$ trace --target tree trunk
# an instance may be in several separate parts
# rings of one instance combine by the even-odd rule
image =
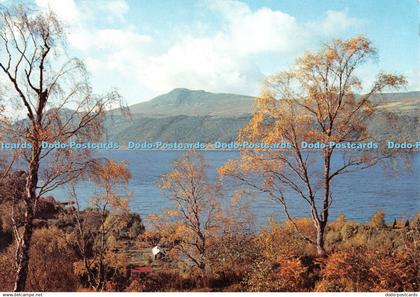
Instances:
[[[39,148],[38,143],[35,143],[33,148],[31,161],[30,161],[28,174],[25,188],[26,192],[25,203],[25,216],[23,228],[23,233],[18,243],[16,261],[17,271],[15,279],[14,290],[16,292],[20,292],[24,291],[28,272],[30,243],[32,238],[33,230],[33,220],[36,212],[37,200],[37,196],[36,189],[38,182],[39,158]]]
[[[29,260],[29,251],[33,230],[33,222],[32,224],[33,216],[33,210],[31,206],[28,206],[25,212],[25,219],[24,230],[21,238],[20,245],[18,248],[18,253],[16,261],[17,261],[17,271],[14,288],[14,292],[20,292],[24,291],[28,272]]]
[[[326,252],[324,246],[324,238],[325,228],[327,224],[328,220],[330,203],[330,177],[331,157],[331,153],[328,148],[324,153],[324,160],[323,179],[324,187],[323,208],[321,213],[321,217],[316,227],[317,231],[317,238],[316,242],[317,248],[317,254],[320,256],[325,256]]]
[[[316,238],[317,254],[320,256],[325,256],[326,254],[326,252],[324,246],[324,235],[325,227],[323,224],[319,224],[321,225],[317,227],[317,240]]]

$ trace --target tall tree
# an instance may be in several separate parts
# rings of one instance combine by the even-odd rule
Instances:
[[[160,229],[167,229],[168,233],[164,235],[161,243],[170,242],[177,242],[173,247],[174,252],[190,262],[202,272],[206,271],[206,265],[209,246],[216,233],[219,228],[218,224],[220,218],[219,195],[219,186],[208,181],[207,172],[208,165],[204,159],[198,152],[190,151],[180,158],[174,161],[171,171],[162,177],[160,186],[164,190],[168,191],[170,196],[170,200],[175,203],[176,209],[169,211],[166,219],[158,221]]]
[[[266,193],[274,200],[280,203],[288,219],[293,223],[298,231],[298,227],[289,209],[291,196],[300,198],[307,204],[317,234],[316,239],[305,237],[308,242],[315,244],[319,255],[325,255],[324,234],[333,200],[332,183],[339,175],[374,165],[381,157],[378,151],[368,150],[353,151],[347,154],[336,154],[337,148],[345,146],[349,142],[367,142],[371,140],[367,126],[375,111],[373,103],[369,100],[373,94],[382,92],[387,87],[399,88],[406,82],[403,76],[380,73],[370,90],[364,95],[358,96],[362,89],[362,83],[356,74],[358,68],[377,54],[369,40],[361,35],[347,40],[336,39],[326,44],[317,52],[304,54],[290,70],[274,74],[266,79],[262,93],[257,99],[255,111],[249,123],[240,133],[240,141],[257,142],[272,144],[282,142],[290,145],[286,150],[273,149],[243,149],[240,160],[232,160],[220,169],[221,174],[231,176],[254,188]],[[311,143],[320,142],[321,157],[305,149],[304,142]],[[285,195],[286,189],[292,190],[297,195]]]
[[[41,196],[80,175],[90,163],[90,156],[88,150],[76,150],[66,147],[59,149],[43,146],[43,142],[54,143],[83,142],[99,140],[103,127],[104,111],[120,99],[117,93],[112,93],[101,96],[94,95],[90,86],[84,64],[76,58],[68,58],[65,49],[65,33],[60,22],[51,11],[43,12],[30,11],[23,6],[11,7],[1,6],[0,11],[0,70],[2,83],[5,90],[5,108],[13,106],[16,117],[20,117],[19,121],[8,127],[9,131],[8,137],[15,142],[27,142],[31,147],[23,150],[21,156],[26,168],[26,180],[24,200],[25,210],[24,223],[15,235],[17,244],[16,255],[17,270],[14,291],[24,291],[28,271],[29,251],[33,230],[33,219],[37,209],[37,202]]]
[[[124,219],[128,214],[128,204],[129,194],[126,187],[131,176],[126,164],[108,160],[92,165],[92,174],[90,180],[95,183],[97,189],[95,194],[91,198],[91,207],[83,212],[80,210],[80,206],[75,189],[72,187],[72,194],[76,207],[74,210],[69,210],[68,214],[75,224],[75,242],[82,259],[80,262],[76,263],[75,267],[77,274],[86,275],[88,285],[96,291],[103,291],[110,275],[116,274],[120,262],[124,263],[124,259],[120,260],[123,256],[115,254],[111,249],[116,248],[112,245],[111,236],[112,232],[121,229],[120,224],[124,223]]]

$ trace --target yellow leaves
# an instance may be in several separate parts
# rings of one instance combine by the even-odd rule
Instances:
[[[99,184],[106,186],[114,185],[119,184],[128,184],[128,182],[131,177],[131,175],[128,169],[126,162],[119,162],[112,160],[105,160],[104,162],[95,164],[92,174],[90,175],[90,179]]]
[[[412,291],[416,290],[417,267],[410,257],[409,253],[405,252],[399,252],[390,254],[377,251],[368,250],[365,248],[359,248],[336,252],[330,255],[326,261],[325,266],[322,270],[322,281],[317,284],[316,291],[395,291],[401,291],[405,290]]]
[[[301,57],[297,58],[296,62],[297,68],[298,70],[297,75],[301,76],[306,74],[307,70],[312,69],[315,65],[319,65],[322,61],[322,57],[323,56],[318,53],[313,53],[307,52]]]
[[[90,203],[92,206],[101,208],[105,205],[113,210],[124,211],[128,210],[128,204],[131,194],[127,192],[127,188],[126,187],[131,177],[127,164],[124,162],[119,162],[111,160],[107,160],[94,164],[92,171],[89,177],[91,181],[95,182],[97,187],[97,191],[91,199]]]
[[[240,191],[235,191],[235,192],[232,197],[231,200],[231,206],[234,207],[238,206],[241,200],[242,194],[242,192]]]
[[[169,217],[178,217],[179,215],[179,211],[178,211],[174,209],[169,209],[166,211],[166,215]]]
[[[398,88],[407,84],[407,82],[406,78],[402,75],[398,75],[385,73],[382,72],[378,74],[374,88],[378,88],[377,89],[376,91],[380,91],[386,87],[397,88]]]
[[[336,39],[322,47],[318,52],[307,53],[297,60],[296,65],[291,70],[282,72],[269,76],[265,82],[261,95],[257,98],[255,111],[248,125],[241,131],[239,139],[246,141],[273,143],[284,141],[293,143],[295,148],[299,148],[299,143],[303,141],[320,142],[326,143],[330,141],[339,142],[350,136],[350,141],[358,141],[367,136],[367,121],[372,116],[374,109],[367,97],[357,101],[354,94],[361,83],[354,73],[356,68],[374,54],[374,50],[369,40],[362,36],[357,36],[347,40]],[[401,86],[404,82],[404,78],[392,75],[381,74],[376,86]],[[226,175],[232,165],[221,169],[222,174]],[[241,165],[241,170],[247,167]]]
[[[367,52],[374,51],[374,49],[371,44],[371,42],[362,35],[358,35],[346,41],[339,41],[347,51],[352,52],[360,51]]]
[[[184,240],[189,241],[189,237],[190,239],[193,235],[194,237],[194,232],[188,227],[184,224],[180,224],[176,226],[175,231],[176,232],[172,233],[172,236],[176,238],[181,238]]]
[[[208,183],[206,174],[206,170],[208,166],[203,157],[197,151],[189,151],[184,154],[184,156],[174,161],[170,172],[167,173],[162,176],[160,182],[160,187],[164,190],[169,191],[172,196],[186,198],[194,194],[191,190],[191,183],[195,183],[199,192],[204,193]]]
[[[104,177],[119,179],[121,183],[127,183],[131,176],[130,172],[129,172],[127,164],[124,162],[119,162],[110,160],[107,163],[100,172]]]
[[[235,171],[233,170],[239,167],[237,166],[239,165],[237,160],[229,160],[229,161],[220,167],[218,168],[218,172],[221,177],[226,176]]]
[[[264,91],[263,92],[260,96],[256,98],[255,103],[255,111],[258,111],[258,113],[263,114],[271,111],[275,109],[277,105],[277,102],[273,95],[267,91],[262,90]]]
[[[80,276],[84,274],[85,273],[85,269],[83,261],[78,261],[73,263],[73,270],[75,274]]]
[[[200,270],[205,268],[203,262],[206,256],[206,249],[220,226],[220,220],[219,216],[220,210],[219,199],[219,184],[210,183],[206,174],[207,164],[202,156],[197,152],[193,151],[189,151],[182,157],[174,161],[171,170],[161,178],[160,187],[169,192],[170,198],[175,204],[177,208],[167,210],[163,216],[153,218],[157,230],[160,236],[160,242],[172,247],[170,254],[184,262],[193,262],[189,265],[197,266]]]
[[[332,48],[328,48],[325,54],[327,59],[327,62],[330,64],[335,60],[338,58],[338,53]]]

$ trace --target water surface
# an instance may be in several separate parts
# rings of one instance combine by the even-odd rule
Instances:
[[[333,204],[331,210],[331,219],[336,218],[342,212],[349,219],[366,223],[377,209],[384,210],[388,223],[395,218],[407,218],[413,216],[420,211],[420,188],[419,183],[420,153],[416,153],[413,160],[411,170],[406,171],[400,170],[398,175],[394,175],[382,166],[378,165],[368,169],[340,176],[334,183],[333,192]],[[110,159],[127,161],[132,175],[129,185],[129,190],[132,194],[130,205],[131,209],[140,213],[144,218],[153,213],[159,213],[172,205],[168,198],[167,193],[162,192],[157,185],[160,176],[170,170],[172,161],[182,155],[183,151],[114,151],[101,153],[101,155]],[[256,193],[250,200],[250,208],[255,215],[259,224],[266,224],[268,215],[280,221],[285,219],[281,206],[269,199],[261,193]],[[230,159],[238,158],[239,153],[235,151],[204,151],[203,154],[209,164],[209,178],[214,181],[217,177],[217,168]],[[290,201],[290,211],[295,216],[309,216],[307,205],[293,191],[288,191],[286,195]],[[85,207],[93,189],[93,185],[88,182],[82,182],[77,185],[79,196]],[[227,181],[225,188],[224,204],[228,202],[237,185]],[[66,200],[67,195],[65,189],[61,188],[52,194],[61,200]]]

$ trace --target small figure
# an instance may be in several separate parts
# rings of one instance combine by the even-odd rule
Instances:
[[[156,246],[152,248],[152,253],[154,257],[154,260],[161,259],[164,257],[165,253],[164,249],[159,246]]]

